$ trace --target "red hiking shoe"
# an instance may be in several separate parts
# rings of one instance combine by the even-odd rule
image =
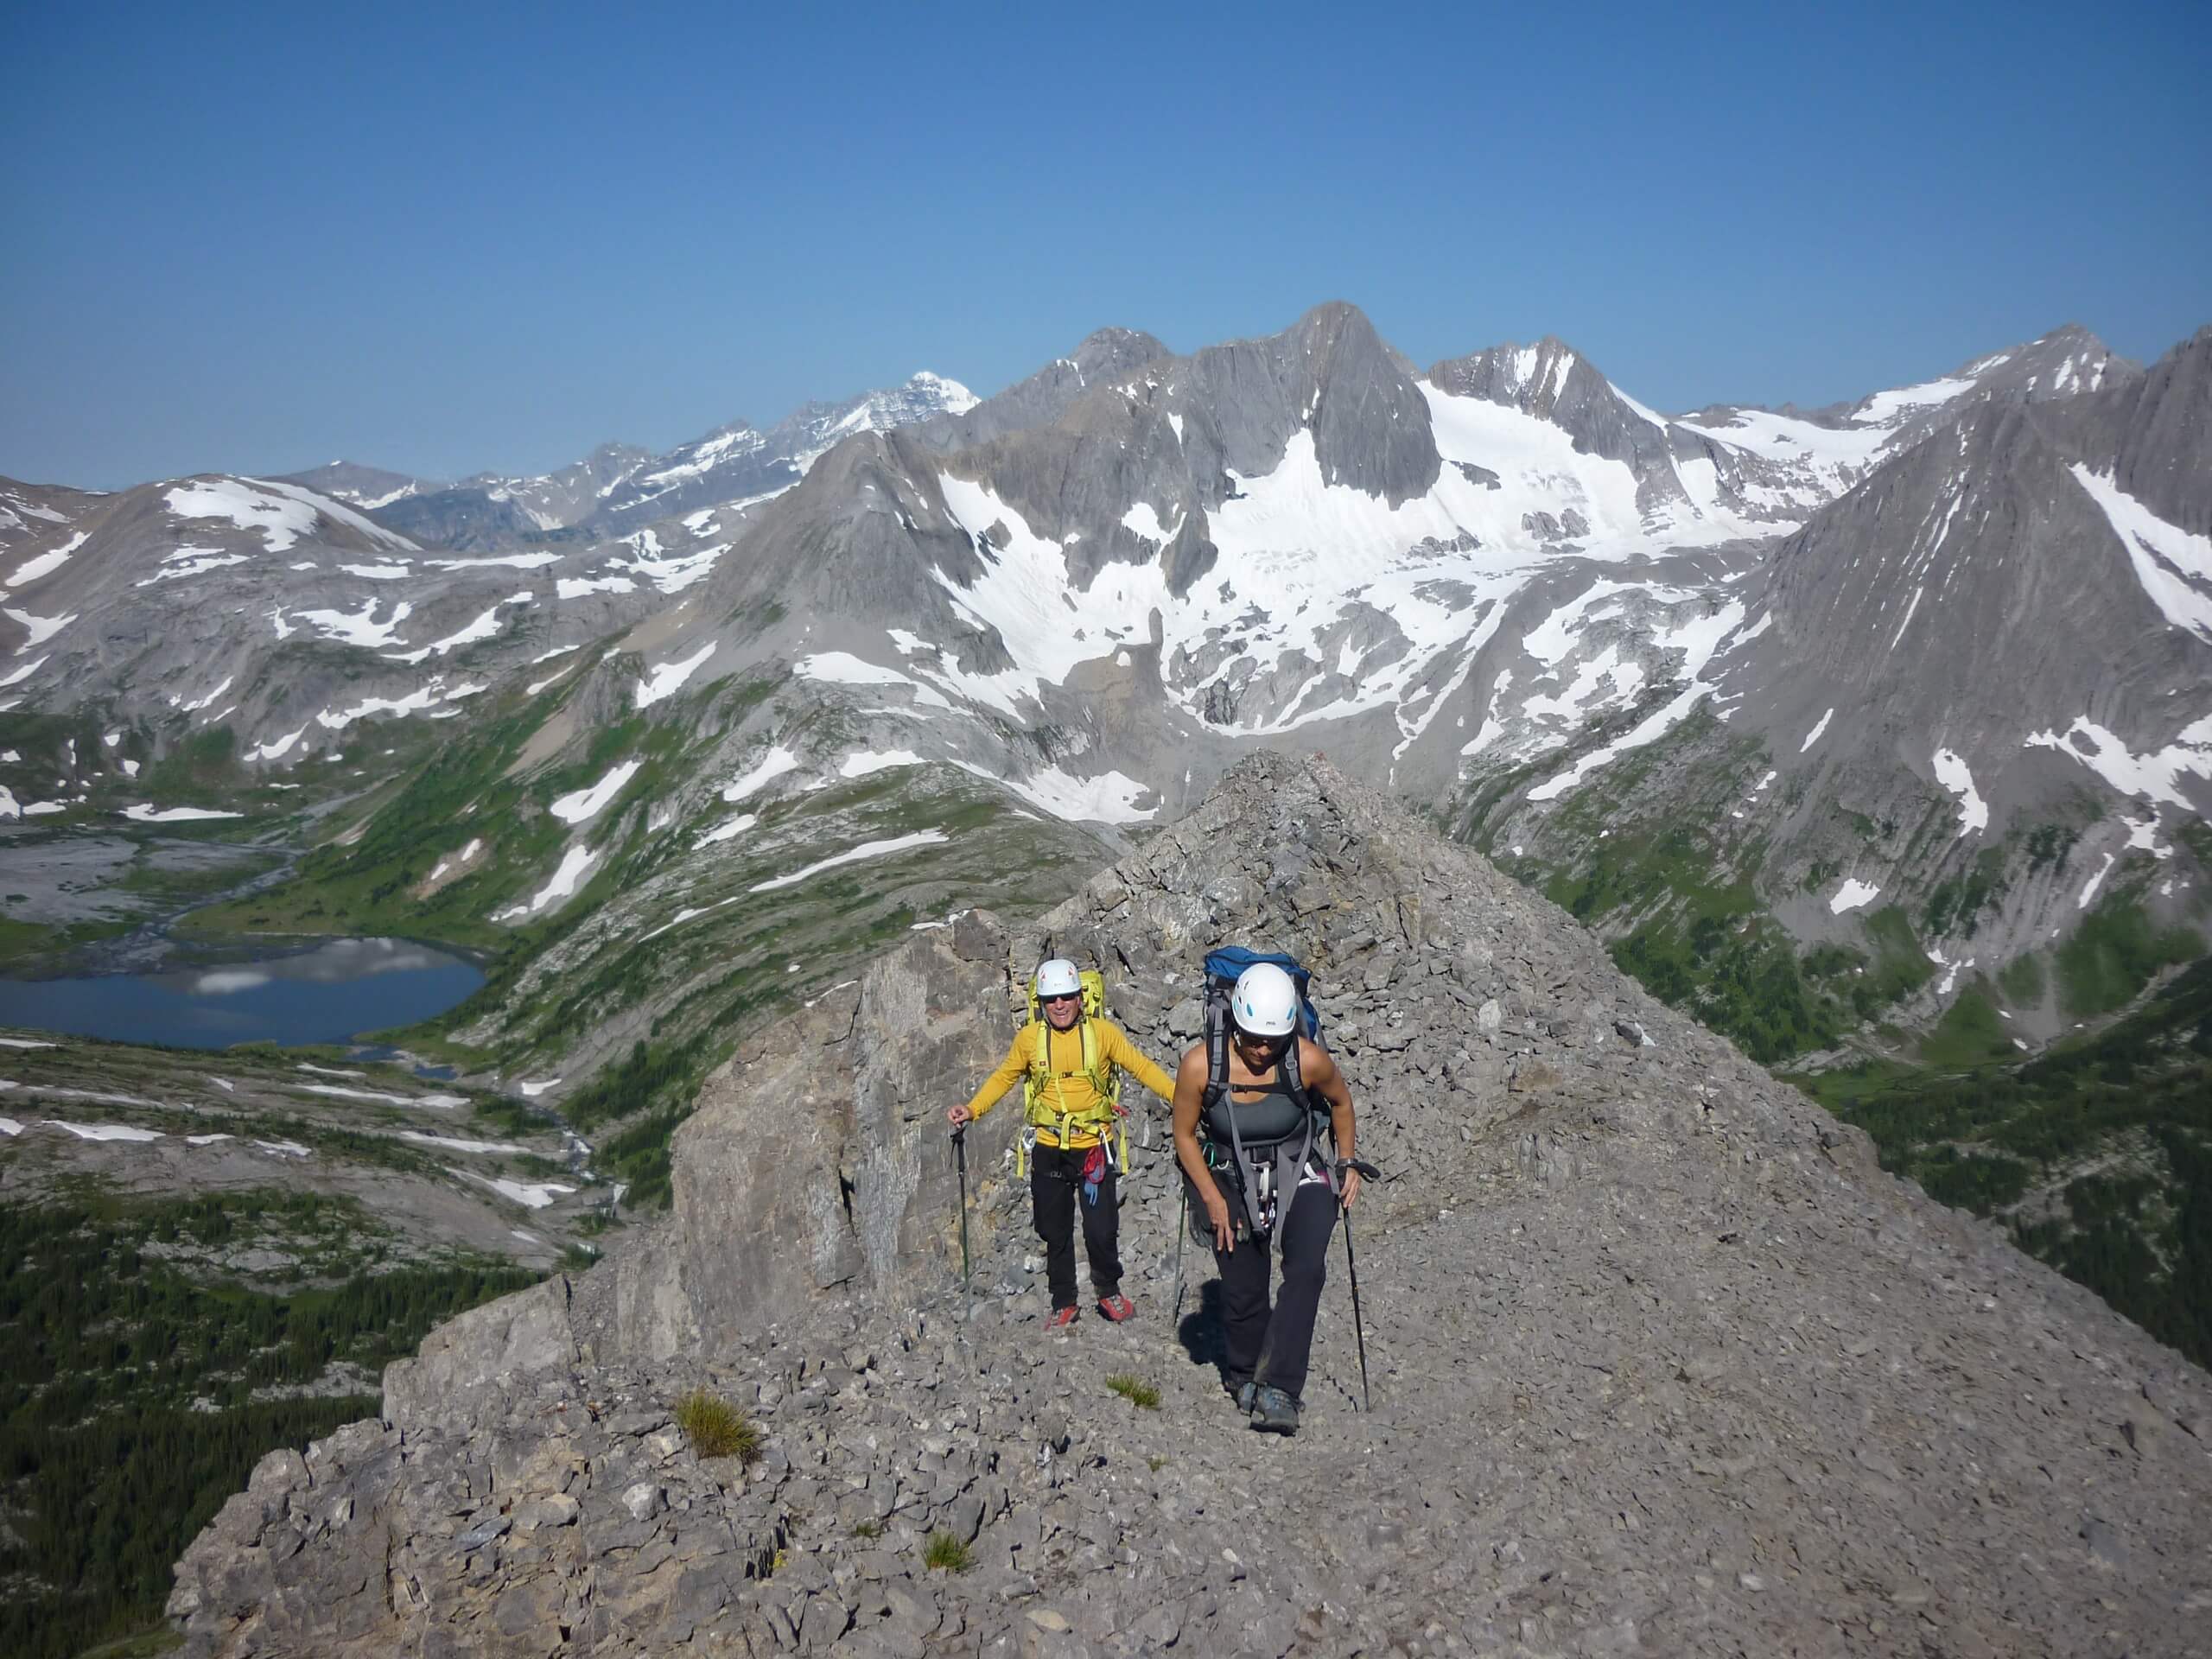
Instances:
[[[1123,1295],[1117,1294],[1100,1299],[1096,1306],[1101,1315],[1110,1321],[1117,1323],[1131,1318],[1135,1312],[1134,1305]]]
[[[1054,1332],[1071,1325],[1078,1318],[1078,1309],[1072,1306],[1055,1309],[1046,1317],[1046,1326],[1048,1332]]]

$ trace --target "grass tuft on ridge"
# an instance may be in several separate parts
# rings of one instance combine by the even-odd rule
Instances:
[[[724,1400],[702,1389],[695,1389],[680,1397],[675,1408],[675,1419],[701,1458],[736,1457],[749,1465],[761,1455],[765,1440],[760,1429],[741,1411]]]

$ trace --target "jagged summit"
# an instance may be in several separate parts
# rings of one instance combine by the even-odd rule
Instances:
[[[294,484],[365,511],[388,506],[408,497],[449,487],[443,483],[419,479],[397,472],[340,458],[307,471],[279,475],[277,481]]]
[[[266,1460],[187,1555],[172,1605],[194,1654],[957,1652],[2189,1652],[2212,1596],[2200,1524],[2212,1491],[2208,1379],[2072,1286],[1876,1169],[1865,1141],[1621,977],[1592,935],[1329,766],[1262,753],[1053,912],[1011,930],[978,912],[921,933],[740,1052],[677,1140],[675,1211],[581,1280],[557,1280],[454,1321],[388,1374],[385,1417]],[[1141,1101],[1122,1235],[1139,1319],[1041,1339],[1001,1111],[972,1131],[974,1295],[963,1301],[942,1114],[1002,1048],[1020,975],[1047,947],[1108,969],[1116,1020],[1161,1058],[1194,1033],[1198,955],[1224,939],[1295,949],[1316,967],[1332,1039],[1362,1108],[1361,1150],[1388,1173],[1355,1217],[1375,1410],[1363,1413],[1343,1283],[1326,1293],[1304,1434],[1284,1446],[1245,1433],[1214,1384],[1203,1293],[1179,1331],[1167,1323],[1176,1209],[1155,1103]],[[670,1420],[675,1395],[697,1385],[742,1404],[765,1431],[758,1461],[701,1460]],[[973,1546],[973,1572],[931,1573],[923,1541],[945,1530]],[[1160,1409],[1133,1412],[1105,1384],[1127,1373],[1159,1388]]]

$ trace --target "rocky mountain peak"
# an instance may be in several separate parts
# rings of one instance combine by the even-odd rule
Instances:
[[[2199,537],[2212,532],[2212,471],[2202,464],[2206,433],[2212,432],[2212,327],[2173,347],[2139,378],[2125,381],[2103,400],[2082,400],[2081,407],[2066,410],[2077,443],[2093,456],[2110,446],[2118,486],[2168,522]]]
[[[1349,301],[1333,300],[1319,303],[1302,315],[1287,333],[1305,348],[1325,353],[1341,344],[1351,351],[1389,350],[1363,310]]]
[[[384,1417],[266,1459],[181,1562],[171,1605],[193,1654],[584,1651],[922,1652],[937,1643],[1131,1653],[1165,1649],[1338,1654],[1444,1643],[1492,1651],[1774,1650],[1849,1641],[1871,1651],[1991,1650],[2188,1652],[2212,1587],[2198,1537],[2212,1485],[2212,1382],[2076,1288],[1876,1167],[1866,1141],[1621,977],[1595,939],[1549,906],[1324,763],[1262,753],[1234,768],[1208,798],[1035,922],[1008,926],[977,912],[917,934],[739,1051],[677,1139],[675,1210],[580,1280],[556,1279],[445,1325],[387,1376]],[[971,1279],[958,1290],[957,1192],[941,1116],[1003,1052],[1027,969],[1046,950],[1106,969],[1113,1017],[1162,1060],[1196,1035],[1198,958],[1217,941],[1286,948],[1303,956],[1361,1113],[1360,1150],[1386,1172],[1356,1214],[1366,1382],[1335,1255],[1300,1439],[1262,1443],[1228,1409],[1205,1360],[1217,1340],[1203,1250],[1181,1253],[1192,1290],[1173,1320],[1178,1202],[1158,1103],[1135,1099],[1122,1232],[1137,1319],[1043,1339],[1006,1109],[969,1132]],[[761,1431],[757,1457],[705,1458],[672,1414],[690,1388],[737,1405]],[[973,1552],[969,1573],[931,1571],[925,1541],[945,1533]]]
[[[1289,455],[1300,474],[1311,470],[1317,487],[1344,486],[1385,499],[1395,506],[1432,488],[1440,467],[1427,409],[1408,364],[1382,340],[1363,313],[1344,302],[1333,302],[1313,308],[1280,334],[1205,348],[1160,377],[1179,397],[1179,407],[1203,412],[1208,442],[1202,457],[1210,463],[1217,452],[1227,474],[1249,479],[1274,474]]]
[[[1165,344],[1146,332],[1117,327],[1105,327],[1092,331],[1080,341],[1069,360],[1090,372],[1108,373],[1173,354]]]
[[[1459,359],[1441,361],[1431,367],[1424,378],[1452,395],[1479,397],[1541,417],[1550,416],[1558,407],[1578,366],[1588,367],[1580,354],[1560,339],[1547,334],[1531,346],[1510,341]]]
[[[1086,335],[1071,354],[1057,358],[1018,383],[963,410],[918,427],[918,436],[935,448],[949,450],[972,447],[1055,422],[1091,390],[1172,354],[1163,343],[1142,331],[1104,327]]]
[[[304,472],[282,475],[278,481],[294,484],[365,511],[384,507],[407,497],[445,487],[435,481],[421,480],[382,468],[340,459]]]

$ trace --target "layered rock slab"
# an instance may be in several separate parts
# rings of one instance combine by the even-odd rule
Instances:
[[[739,1054],[677,1140],[676,1210],[598,1270],[465,1315],[388,1375],[385,1419],[268,1459],[181,1562],[173,1608],[195,1653],[1119,1652],[2190,1652],[2212,1603],[2207,1378],[2072,1285],[1876,1168],[1866,1142],[1618,974],[1597,942],[1562,914],[1325,766],[1264,755],[1040,922],[1008,929],[982,915],[922,935]],[[1171,1330],[1177,1206],[1157,1103],[1138,1107],[1122,1233],[1138,1320],[1044,1338],[1025,1202],[1003,1162],[1014,1113],[994,1113],[969,1136],[976,1269],[963,1297],[941,1113],[1003,1049],[1025,970],[1048,947],[1108,968],[1117,1019],[1163,1061],[1192,1035],[1201,953],[1229,940],[1294,949],[1313,965],[1382,1182],[1354,1216],[1374,1408],[1364,1399],[1338,1250],[1298,1439],[1249,1435],[1217,1390],[1205,1253],[1185,1246],[1184,1322]],[[746,1408],[766,1433],[756,1464],[698,1459],[669,1420],[676,1396],[701,1385]],[[930,1572],[923,1542],[948,1531],[975,1552],[966,1573]],[[1127,1373],[1159,1387],[1158,1411],[1133,1410],[1105,1382]]]

